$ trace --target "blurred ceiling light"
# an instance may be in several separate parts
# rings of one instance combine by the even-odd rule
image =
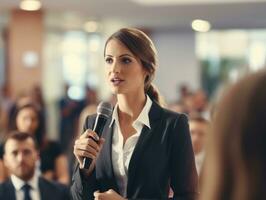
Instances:
[[[209,22],[205,20],[197,19],[195,20],[193,20],[191,24],[193,30],[200,32],[208,32],[210,30],[211,26]]]
[[[38,0],[22,0],[20,3],[20,7],[22,10],[29,11],[35,11],[40,9],[41,7],[41,2]]]
[[[99,26],[99,24],[95,21],[89,21],[85,23],[84,26],[85,31],[90,32],[96,32],[98,30]]]

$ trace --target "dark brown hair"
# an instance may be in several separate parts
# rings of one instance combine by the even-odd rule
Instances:
[[[7,135],[4,141],[4,152],[5,150],[5,146],[8,140],[12,139],[17,141],[22,142],[28,139],[29,138],[33,140],[34,144],[36,149],[38,149],[38,145],[36,139],[30,134],[25,132],[13,131],[8,134]]]
[[[215,117],[214,116],[212,129],[209,140],[209,144],[207,149],[206,160],[203,173],[203,183],[202,200],[233,200],[266,199],[266,135],[266,88],[266,71],[261,71],[243,79],[233,86],[229,90],[223,97],[218,105]]]
[[[164,104],[162,99],[157,88],[152,84],[152,80],[154,79],[155,72],[157,65],[157,52],[155,47],[153,43],[149,37],[143,32],[137,29],[133,28],[122,28],[110,36],[107,40],[105,44],[104,53],[105,55],[105,50],[107,45],[110,40],[115,39],[119,41],[129,49],[136,57],[140,59],[141,62],[143,67],[146,71],[148,74],[145,80],[145,93],[149,95],[150,98],[160,104]]]
[[[17,130],[17,128],[16,119],[18,115],[21,110],[29,108],[33,110],[37,114],[38,122],[39,124],[37,130],[35,131],[34,138],[35,136],[39,146],[42,146],[44,142],[45,130],[44,117],[42,113],[41,112],[39,105],[34,103],[28,103],[20,106],[16,106],[15,109],[15,110],[10,120],[11,120],[9,128],[9,131],[13,131]]]

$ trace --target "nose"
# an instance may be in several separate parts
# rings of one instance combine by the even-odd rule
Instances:
[[[30,127],[32,125],[33,121],[32,119],[28,119],[25,121],[25,125],[28,127]]]
[[[24,156],[22,152],[19,152],[17,155],[17,160],[19,163],[23,161],[24,160]]]
[[[119,73],[121,70],[121,68],[119,64],[116,60],[114,60],[111,67],[111,72],[115,73]]]

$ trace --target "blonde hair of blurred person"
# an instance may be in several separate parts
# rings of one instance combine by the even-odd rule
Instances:
[[[41,154],[41,170],[44,177],[50,180],[54,180],[64,184],[69,184],[68,162],[66,157],[59,149],[59,144],[49,141],[45,138],[45,134],[44,125],[40,111],[38,105],[32,103],[28,103],[17,108],[14,114],[10,129],[10,131],[17,130],[23,132],[27,132],[31,134],[35,137],[38,144],[40,148]],[[55,151],[58,153],[56,155],[47,155],[53,151]],[[53,164],[51,162],[52,156],[54,156]],[[6,177],[9,175],[6,173]]]
[[[237,83],[227,91],[221,100],[215,112],[214,119],[210,134],[206,156],[206,162],[203,171],[203,184],[201,200],[251,200],[266,199],[266,135],[266,91],[265,87],[266,83],[266,71],[264,70],[254,74],[250,75]]]

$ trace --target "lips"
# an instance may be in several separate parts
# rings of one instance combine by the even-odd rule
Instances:
[[[117,78],[112,78],[111,81],[114,85],[118,85],[123,82],[124,82],[124,80],[116,77]]]

